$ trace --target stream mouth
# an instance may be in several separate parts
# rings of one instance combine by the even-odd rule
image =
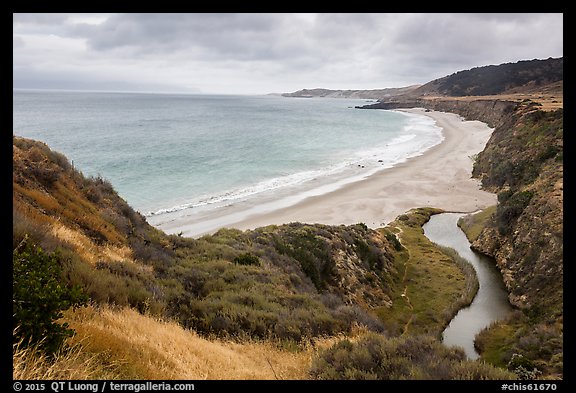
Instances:
[[[430,220],[423,226],[425,235],[434,243],[455,249],[461,257],[470,262],[476,271],[479,283],[479,289],[470,306],[461,308],[442,333],[442,341],[445,345],[462,347],[469,359],[475,360],[480,357],[474,346],[475,336],[483,329],[495,321],[504,319],[513,309],[508,300],[508,294],[505,288],[501,275],[493,259],[470,250],[470,244],[464,233],[457,225],[457,220],[465,214],[459,213],[443,213],[431,216]]]

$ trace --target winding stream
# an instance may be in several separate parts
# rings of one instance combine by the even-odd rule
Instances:
[[[430,220],[423,227],[426,236],[432,241],[440,245],[450,247],[456,250],[460,256],[469,261],[475,269],[479,280],[479,290],[470,306],[460,310],[443,332],[443,343],[450,346],[459,346],[463,348],[467,356],[471,359],[477,359],[479,355],[474,348],[474,339],[477,333],[494,321],[503,319],[506,315],[512,311],[512,307],[509,303],[506,290],[500,273],[495,265],[494,261],[487,257],[472,251],[468,240],[463,232],[457,225],[457,221],[464,214],[458,213],[444,213],[431,216]]]

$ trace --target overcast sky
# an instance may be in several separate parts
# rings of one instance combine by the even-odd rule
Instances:
[[[469,68],[486,65],[563,56],[563,14],[384,14],[286,14],[13,14],[13,87],[18,88],[51,88],[97,90],[186,92],[237,94],[260,94],[290,92],[304,88],[355,89],[373,89],[421,84]]]

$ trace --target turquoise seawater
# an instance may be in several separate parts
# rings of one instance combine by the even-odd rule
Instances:
[[[290,190],[294,193],[313,189],[315,183],[342,184],[356,180],[420,154],[442,140],[441,131],[429,117],[392,111],[354,109],[355,105],[364,105],[367,100],[291,98],[276,96],[189,95],[128,93],[108,93],[13,90],[13,134],[45,142],[53,149],[66,155],[85,176],[101,176],[110,181],[119,194],[135,209],[161,223],[162,215],[190,215],[196,210],[215,209],[256,198],[264,194]]]

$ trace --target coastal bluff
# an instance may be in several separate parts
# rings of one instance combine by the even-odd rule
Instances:
[[[468,216],[462,223],[464,229],[474,227],[474,235],[468,236],[474,249],[495,259],[509,294],[510,303],[521,311],[508,321],[497,324],[479,335],[476,345],[484,357],[501,366],[514,353],[528,365],[555,377],[562,376],[563,298],[563,59],[530,60],[465,70],[430,82],[407,93],[381,99],[376,103],[355,107],[362,109],[381,109],[422,108],[426,110],[455,113],[467,120],[479,120],[495,128],[483,151],[474,157],[473,177],[480,180],[483,189],[498,195],[498,203],[481,214]]]
[[[457,99],[450,97],[442,97],[426,98],[422,97],[408,100],[396,101],[382,101],[377,103],[361,106],[357,106],[358,109],[384,109],[389,110],[419,107],[435,111],[455,113],[468,120],[479,120],[493,127],[500,125],[505,117],[513,112],[518,107],[519,103],[515,101],[498,98]]]

